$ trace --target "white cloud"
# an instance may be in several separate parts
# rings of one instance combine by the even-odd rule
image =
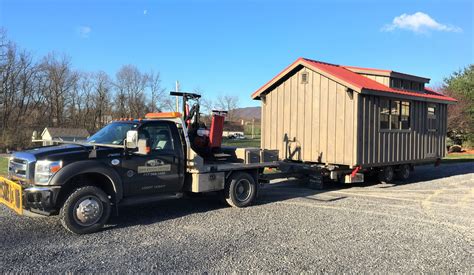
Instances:
[[[461,28],[454,26],[442,24],[438,22],[428,15],[422,12],[417,12],[411,15],[405,13],[401,15],[394,18],[391,24],[386,25],[382,29],[382,31],[392,31],[396,29],[403,29],[412,31],[416,33],[425,33],[431,30],[437,31],[454,32],[461,32],[462,30]]]
[[[92,28],[89,26],[81,26],[79,27],[78,27],[77,31],[81,38],[89,38],[91,31],[92,33]]]

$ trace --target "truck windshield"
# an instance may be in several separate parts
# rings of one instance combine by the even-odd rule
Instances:
[[[122,145],[126,137],[127,131],[132,130],[136,130],[138,124],[130,123],[125,123],[116,122],[109,124],[90,137],[86,142],[95,143],[107,144]]]

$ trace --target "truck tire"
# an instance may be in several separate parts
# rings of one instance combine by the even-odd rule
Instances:
[[[254,178],[250,174],[243,172],[237,172],[239,173],[232,174],[226,182],[223,194],[223,198],[229,206],[241,208],[251,205],[254,201],[256,197],[258,189],[257,183],[256,183]]]
[[[400,166],[396,174],[397,179],[404,181],[408,180],[410,176],[411,169],[410,165],[406,164],[404,164]]]
[[[394,176],[394,170],[393,166],[386,166],[382,168],[381,168],[378,173],[378,178],[381,183],[389,183],[393,182]]]
[[[66,200],[59,213],[61,222],[64,228],[73,233],[80,234],[87,234],[99,231],[109,219],[111,211],[111,204],[109,198],[103,190],[94,186],[86,186],[75,189]]]

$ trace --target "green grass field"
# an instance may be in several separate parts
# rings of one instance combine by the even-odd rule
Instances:
[[[0,176],[4,176],[7,175],[8,163],[8,159],[4,157],[0,157]]]
[[[448,163],[463,162],[467,162],[474,161],[474,154],[448,154],[442,161],[442,163]]]

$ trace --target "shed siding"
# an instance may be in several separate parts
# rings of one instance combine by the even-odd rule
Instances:
[[[437,130],[433,132],[427,131],[427,103],[419,101],[411,101],[411,111],[410,115],[411,129],[407,130],[391,131],[379,129],[380,97],[364,95],[360,95],[360,103],[358,107],[361,122],[358,127],[359,136],[357,147],[357,164],[365,166],[375,166],[408,162],[414,162],[441,157],[445,156],[446,116],[447,105],[443,104],[436,104],[437,108]]]
[[[313,162],[334,163],[352,165],[355,160],[354,138],[355,130],[354,116],[356,109],[356,93],[352,94],[348,93],[346,87],[322,75],[304,67],[279,84],[268,93],[262,101],[262,148],[269,149],[279,149],[281,158],[286,158],[294,160]],[[306,84],[301,83],[301,74],[304,72],[308,73],[308,80]]]
[[[384,85],[389,86],[390,84],[390,78],[387,76],[382,76],[366,74],[359,74],[366,77],[367,77],[380,83]]]

